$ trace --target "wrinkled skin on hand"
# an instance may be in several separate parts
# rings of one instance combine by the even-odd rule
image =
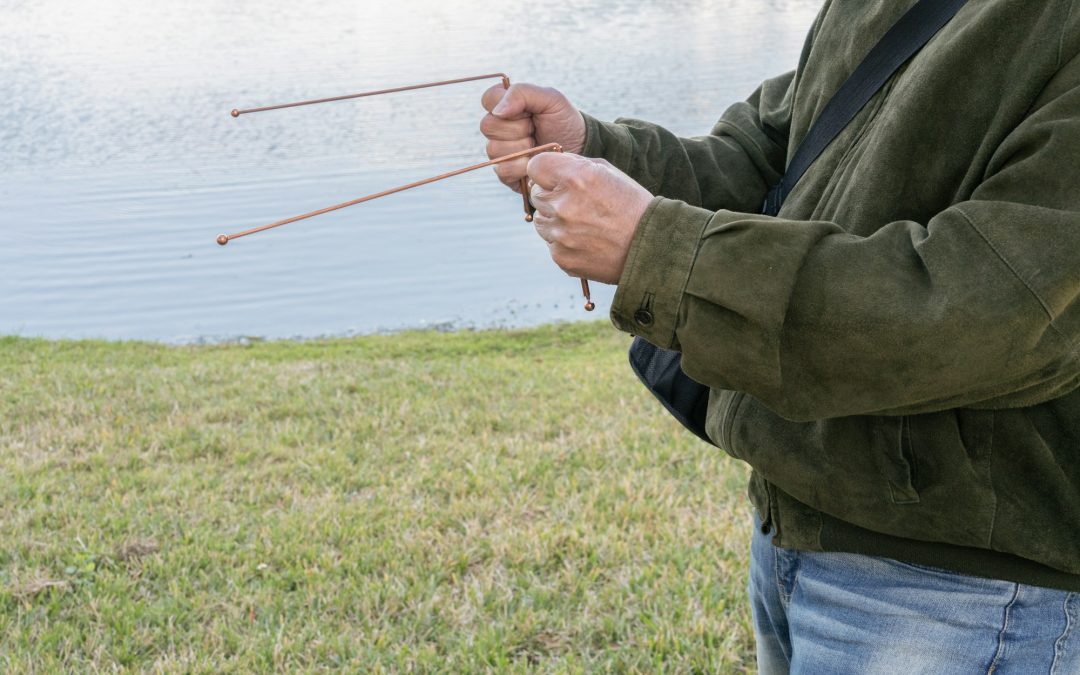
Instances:
[[[547,152],[532,157],[527,164],[528,176],[532,182],[531,199],[537,211],[534,217],[534,225],[538,233],[548,244],[552,260],[571,276],[615,284],[619,281],[636,228],[653,198],[647,190],[603,159],[591,159],[574,154]]]
[[[583,150],[585,139],[585,123],[579,111],[563,94],[554,89],[528,84],[514,84],[508,90],[499,84],[487,89],[482,98],[483,107],[489,112],[481,121],[480,128],[487,140],[487,153],[491,159],[548,143],[559,143],[566,152],[579,153]],[[526,176],[527,159],[522,159],[497,165],[494,170],[502,182],[516,192],[520,192],[520,180]]]

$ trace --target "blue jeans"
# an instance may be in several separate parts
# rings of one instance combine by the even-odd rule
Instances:
[[[923,674],[1080,675],[1080,594],[1002,581],[979,578],[887,559],[856,554],[804,552],[776,548],[755,521],[749,588],[756,636],[759,668],[761,674],[834,675]]]

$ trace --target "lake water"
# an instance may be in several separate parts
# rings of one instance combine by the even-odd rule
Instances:
[[[579,285],[554,267],[543,244],[520,214],[520,199],[484,170],[217,247],[213,237],[353,198],[487,159],[478,126],[485,82],[231,118],[229,109],[500,71],[515,79],[559,87],[581,108],[606,120],[622,115],[649,119],[687,136],[705,133],[728,104],[749,94],[761,79],[792,68],[821,0],[564,0],[558,3],[423,0],[369,1],[195,0],[151,4],[142,0],[0,0],[0,335],[187,341],[352,334],[416,327],[514,326],[604,316],[613,290],[594,283],[598,312],[583,313]]]

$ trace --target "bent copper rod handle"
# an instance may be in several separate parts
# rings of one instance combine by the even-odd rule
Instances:
[[[397,187],[307,213],[232,234],[221,234],[216,239],[217,243],[223,246],[235,239],[334,211],[396,193],[501,163],[549,151],[562,152],[561,146],[555,142],[496,158],[491,160]]]
[[[421,89],[488,79],[501,78],[505,86],[509,89],[509,77],[502,73],[488,74],[442,81],[384,89],[353,94],[294,102],[246,109],[233,109],[230,113],[234,118],[244,114],[324,103]]]

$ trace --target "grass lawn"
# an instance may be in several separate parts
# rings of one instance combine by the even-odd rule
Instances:
[[[744,467],[677,427],[637,382],[624,360],[628,339],[603,322],[516,331],[417,333],[316,341],[177,347],[140,343],[58,342],[0,337],[0,670],[20,672],[90,671],[237,672],[345,670],[355,672],[752,672],[752,638],[744,590],[750,525]]]

